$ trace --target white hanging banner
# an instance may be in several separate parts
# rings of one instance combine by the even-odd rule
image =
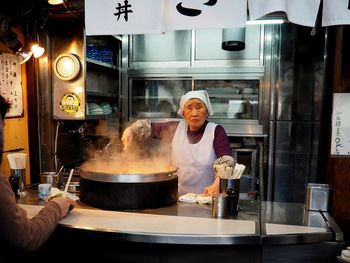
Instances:
[[[320,0],[248,0],[250,20],[254,20],[258,19],[267,14],[280,11],[285,12],[289,21],[296,24],[312,27],[315,27],[316,19],[320,4]],[[337,0],[328,0],[331,1],[339,1]]]
[[[323,7],[322,22],[322,26],[328,26],[346,24],[350,24],[350,1],[348,0],[323,0]]]
[[[332,125],[332,130],[331,151],[331,155],[346,156],[350,155],[350,113],[349,109],[350,105],[350,93],[333,93],[333,102]]]
[[[171,30],[178,30],[208,28],[226,28],[245,27],[247,18],[247,0],[203,0],[199,1],[187,0],[85,0],[85,19],[86,35],[136,34],[155,33],[160,33]]]
[[[174,30],[199,29],[202,28],[226,28],[245,27],[247,18],[247,0],[206,0],[198,1],[188,0],[166,0],[164,3],[164,15],[165,31]]]
[[[163,11],[162,0],[85,0],[85,19],[86,35],[105,35],[128,34],[156,33],[160,33],[163,31],[162,26],[162,17]]]

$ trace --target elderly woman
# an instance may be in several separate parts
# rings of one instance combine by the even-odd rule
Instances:
[[[232,172],[235,162],[231,155],[231,151],[227,134],[222,126],[211,122],[207,120],[213,113],[208,94],[205,90],[200,90],[196,91],[190,91],[181,97],[178,114],[185,118],[180,121],[173,121],[161,123],[151,123],[147,120],[138,120],[130,127],[125,130],[122,137],[123,146],[126,151],[132,140],[144,141],[151,136],[157,138],[170,142],[172,146],[172,164],[178,168],[178,177],[179,181],[178,188],[179,195],[191,193],[211,195],[219,191],[219,179],[215,171],[226,171],[225,167],[231,167]],[[216,169],[222,165],[225,169]]]

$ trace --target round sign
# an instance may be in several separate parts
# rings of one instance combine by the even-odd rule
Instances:
[[[63,96],[60,102],[60,107],[62,111],[68,114],[74,114],[78,113],[80,106],[80,100],[78,96],[74,93],[68,93]]]

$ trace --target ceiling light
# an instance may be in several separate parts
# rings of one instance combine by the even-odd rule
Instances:
[[[223,29],[222,32],[222,43],[221,47],[223,50],[230,51],[240,51],[245,49],[245,29],[246,28],[242,27],[241,28],[237,28]]]
[[[257,20],[247,20],[246,23],[247,25],[262,24],[282,24],[286,22],[288,22],[284,19],[263,19],[259,20],[259,19]]]
[[[63,0],[48,0],[48,3],[51,5],[58,5],[63,3]]]
[[[34,43],[31,48],[31,52],[33,53],[34,58],[38,58],[43,55],[43,54],[45,51],[46,50],[42,47],[38,45],[40,44]]]

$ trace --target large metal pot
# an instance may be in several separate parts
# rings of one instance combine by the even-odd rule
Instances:
[[[101,171],[97,171],[88,167],[81,167],[80,188],[80,201],[85,204],[99,208],[112,210],[150,208],[166,206],[177,201],[178,183],[178,178],[176,173],[176,169],[172,169],[160,172],[134,173],[122,173]]]

